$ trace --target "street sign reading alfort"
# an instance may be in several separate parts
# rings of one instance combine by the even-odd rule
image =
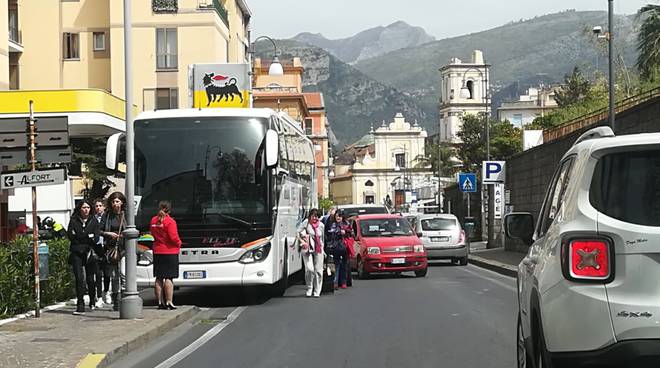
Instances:
[[[10,189],[39,186],[60,184],[64,183],[66,176],[64,168],[58,168],[54,169],[47,169],[32,171],[6,173],[0,174],[0,189]]]

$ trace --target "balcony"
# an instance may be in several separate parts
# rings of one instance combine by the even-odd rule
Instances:
[[[174,13],[178,12],[178,0],[152,0],[152,11],[155,13]]]
[[[225,25],[229,28],[229,22],[228,13],[227,9],[223,6],[220,0],[213,0],[213,5],[218,15],[223,21]]]

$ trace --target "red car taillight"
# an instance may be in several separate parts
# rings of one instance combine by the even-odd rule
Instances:
[[[562,262],[566,277],[577,281],[609,281],[613,275],[613,257],[611,243],[608,239],[572,239],[564,243]]]
[[[461,230],[459,236],[459,240],[458,244],[464,244],[466,240],[466,235],[464,230]]]

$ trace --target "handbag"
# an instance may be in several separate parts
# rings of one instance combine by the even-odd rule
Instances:
[[[106,252],[106,259],[109,264],[115,265],[119,263],[122,256],[118,242],[114,246],[109,246]],[[118,230],[121,238],[121,234],[124,223],[124,217],[122,213]]]

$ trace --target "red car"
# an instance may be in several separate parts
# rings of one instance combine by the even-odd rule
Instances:
[[[359,215],[354,219],[353,226],[355,237],[355,258],[351,260],[351,267],[357,270],[359,278],[363,279],[368,278],[371,273],[396,273],[413,271],[417,277],[424,277],[427,273],[427,253],[421,241],[412,230],[407,220],[399,215],[385,214],[374,214],[370,215]]]

